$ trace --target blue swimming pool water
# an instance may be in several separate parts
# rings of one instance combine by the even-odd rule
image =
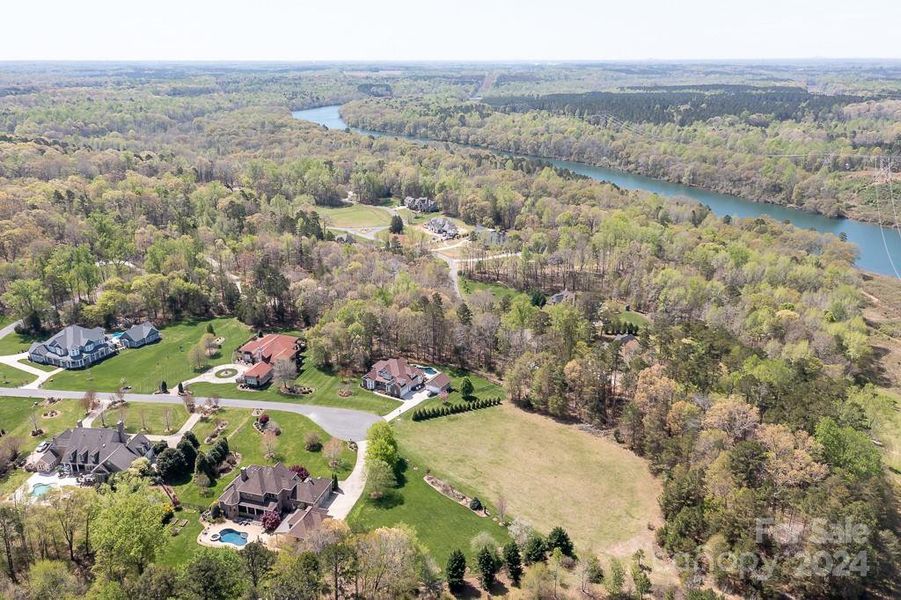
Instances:
[[[430,378],[436,376],[440,372],[432,367],[428,366],[424,366],[418,365],[418,369],[419,368]]]
[[[49,492],[54,486],[48,484],[42,483],[38,483],[32,486],[30,496],[37,498],[42,496]]]
[[[247,543],[247,538],[241,535],[241,533],[233,529],[227,528],[220,531],[220,542],[226,543],[241,547]]]
[[[110,334],[110,337],[114,339],[118,339],[122,337],[124,334],[124,332],[117,332]]]

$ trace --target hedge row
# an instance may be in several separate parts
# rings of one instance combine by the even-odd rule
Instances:
[[[411,417],[413,421],[421,421],[470,411],[500,405],[501,403],[501,398],[493,398],[491,399],[483,399],[462,403],[425,409],[419,409],[414,411]]]

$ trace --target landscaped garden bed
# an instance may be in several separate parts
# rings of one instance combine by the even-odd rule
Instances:
[[[430,474],[426,474],[423,478],[429,486],[443,495],[468,508],[474,513],[481,517],[486,517],[490,516],[488,512],[478,498],[471,498],[459,491],[449,484]]]

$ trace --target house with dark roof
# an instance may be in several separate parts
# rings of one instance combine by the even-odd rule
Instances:
[[[424,197],[415,198],[408,196],[404,200],[404,206],[409,209],[418,212],[435,212],[439,209],[437,203],[432,199]]]
[[[80,425],[62,432],[52,439],[48,447],[37,459],[34,464],[39,471],[48,472],[57,467],[65,467],[73,474],[92,474],[97,481],[103,481],[111,474],[128,469],[135,460],[142,458],[154,459],[152,443],[142,434],[130,435],[125,433],[123,424],[120,420],[115,429],[101,428],[87,428]]]
[[[423,371],[407,362],[405,358],[393,358],[376,362],[362,380],[361,386],[368,390],[381,392],[400,399],[412,391],[421,387],[425,382],[427,378]]]
[[[440,373],[428,381],[427,381],[425,386],[428,391],[436,394],[450,389],[451,381],[448,375],[444,373]]]
[[[436,217],[429,220],[424,226],[428,230],[435,234],[440,236],[444,239],[451,239],[457,237],[459,233],[459,231],[455,223],[446,217]]]
[[[308,477],[304,479],[286,467],[281,462],[273,466],[252,465],[242,468],[238,476],[226,486],[218,501],[219,507],[225,517],[230,519],[247,518],[258,520],[267,512],[274,512],[281,516],[298,511],[304,512],[308,509],[322,509],[330,497],[332,486],[332,479]],[[300,519],[298,516],[294,516],[295,525]]]
[[[127,348],[138,348],[148,344],[154,343],[162,339],[158,330],[149,320],[144,322],[134,325],[123,333],[119,338],[120,342]]]
[[[279,360],[284,359],[296,361],[301,349],[301,342],[299,338],[292,336],[280,334],[267,334],[249,341],[239,348],[237,352],[239,359],[252,365],[239,379],[239,383],[242,383],[250,387],[259,388],[269,384],[273,377],[273,366]]]
[[[44,342],[34,342],[28,350],[28,358],[36,363],[52,365],[68,369],[75,369],[87,367],[116,353],[115,347],[102,328],[87,328],[76,325],[69,325]]]

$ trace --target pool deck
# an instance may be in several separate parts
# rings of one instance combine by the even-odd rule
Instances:
[[[226,520],[222,522],[208,525],[197,537],[197,543],[209,547],[239,549],[244,547],[224,542],[210,539],[213,534],[218,534],[225,529],[232,529],[239,532],[244,532],[248,533],[247,540],[248,543],[258,540],[268,545],[272,537],[264,531],[262,526],[257,522],[252,521],[249,525],[240,525],[230,520]]]
[[[79,485],[75,477],[67,477],[61,478],[55,473],[34,473],[26,481],[15,493],[15,499],[18,501],[28,500],[30,502],[37,502],[41,501],[42,496],[31,496],[34,487],[40,485],[48,485],[55,488],[59,488]]]

